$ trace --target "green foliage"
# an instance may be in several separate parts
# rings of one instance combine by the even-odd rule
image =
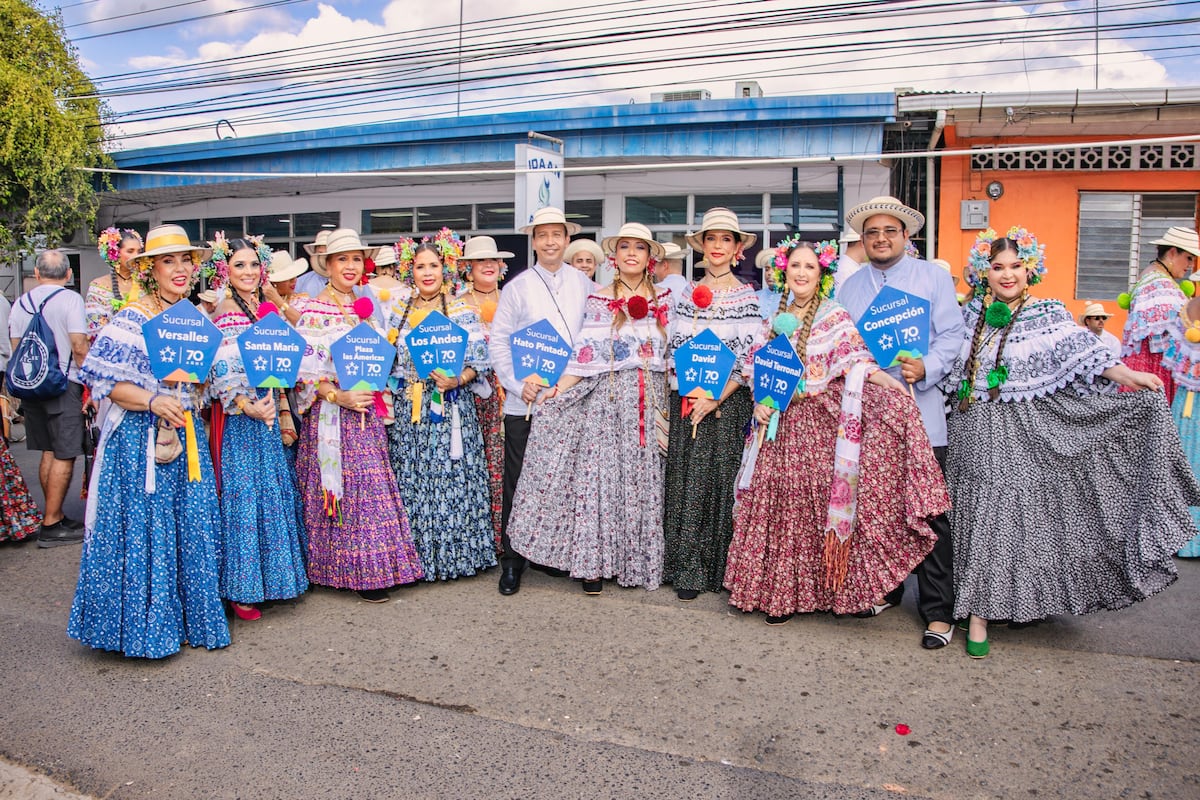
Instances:
[[[83,72],[63,32],[61,18],[46,15],[24,0],[0,0],[0,253],[11,259],[29,252],[35,243],[54,246],[71,237],[78,228],[92,226],[97,206],[92,176],[77,169],[109,164],[103,148],[102,105],[89,78]]]

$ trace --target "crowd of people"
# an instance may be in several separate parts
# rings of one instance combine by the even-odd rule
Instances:
[[[8,324],[14,348],[37,312],[50,319],[69,392],[53,399],[23,401],[30,450],[41,450],[45,513],[38,513],[6,448],[0,446],[5,539],[36,535],[42,547],[84,541],[68,634],[91,647],[158,659],[189,645],[219,648],[231,643],[226,607],[241,621],[257,620],[268,602],[296,598],[312,584],[354,591],[366,602],[381,603],[400,585],[471,577],[497,566],[500,594],[516,595],[527,567],[578,581],[584,593],[601,596],[607,583],[652,590],[668,583],[681,603],[726,590],[731,604],[776,626],[813,611],[874,617],[901,603],[906,576],[915,572],[924,649],[943,649],[962,626],[971,657],[988,656],[988,623],[1028,624],[1051,616],[1120,608],[1159,592],[1177,578],[1173,555],[1199,556],[1200,436],[1193,421],[1193,393],[1200,390],[1200,300],[1189,301],[1179,282],[1193,271],[1200,247],[1195,230],[1170,228],[1128,297],[1129,319],[1118,353],[1101,304],[1090,303],[1077,324],[1059,301],[1030,294],[1047,271],[1043,248],[1027,229],[979,235],[964,273],[970,292],[960,298],[949,271],[917,256],[910,243],[924,217],[895,198],[879,196],[848,211],[842,245],[789,238],[764,256],[764,289],[739,280],[736,267],[756,239],[729,209],[711,208],[687,240],[704,266],[693,283],[681,276],[682,250],[633,222],[596,244],[555,208],[541,208],[525,228],[537,261],[504,285],[506,253],[487,235],[463,241],[450,230],[380,248],[347,228],[322,233],[299,260],[249,235],[194,245],[178,226],[102,233],[99,246],[111,273],[89,285],[86,300],[62,291],[70,266],[57,250],[38,256],[36,288],[20,299]],[[142,325],[193,294],[203,276],[221,342],[210,372],[198,385],[155,378]],[[305,339],[297,384],[284,391],[251,385],[237,338],[268,314],[277,314]],[[928,304],[928,352],[906,351],[892,365],[877,364],[861,323],[885,287]],[[364,323],[396,347],[390,377],[381,392],[341,385],[335,362],[338,341]],[[466,331],[466,353],[456,374],[436,369],[422,378],[407,338],[434,311]],[[675,355],[707,331],[733,354],[728,380],[710,392],[682,392]],[[537,324],[549,325],[571,353],[556,382],[525,376],[514,357],[514,336]],[[754,398],[759,354],[780,340],[789,343],[804,370],[789,403]],[[84,521],[66,519],[61,503],[83,440],[80,408],[96,414],[98,432]]]

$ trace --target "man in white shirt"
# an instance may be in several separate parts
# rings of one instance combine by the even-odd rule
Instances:
[[[842,250],[834,276],[835,284],[835,296],[837,291],[849,277],[859,270],[868,261],[861,235],[851,228],[844,231],[840,239]]]
[[[655,269],[655,284],[670,290],[672,303],[676,303],[689,283],[683,274],[684,263],[686,256],[685,251],[678,245],[673,242],[667,242],[662,244],[666,252],[664,259]]]
[[[580,226],[568,222],[560,209],[547,207],[536,211],[530,224],[519,230],[528,235],[537,258],[535,264],[508,282],[503,288],[492,323],[489,350],[493,368],[506,393],[504,404],[504,465],[501,530],[502,557],[499,590],[503,596],[519,592],[521,576],[527,563],[525,558],[513,550],[507,534],[507,526],[513,499],[523,464],[525,448],[532,422],[526,418],[529,404],[533,403],[534,415],[547,390],[533,383],[518,381],[515,377],[509,340],[512,334],[545,319],[572,349],[582,324],[586,298],[592,290],[592,282],[581,271],[564,266],[562,259],[570,237],[580,231]]]
[[[1080,323],[1092,333],[1098,337],[1110,350],[1117,359],[1121,359],[1122,347],[1121,340],[1114,335],[1104,329],[1105,323],[1111,316],[1100,303],[1089,302],[1080,317]]]
[[[302,274],[297,281],[294,291],[312,298],[318,297],[326,287],[329,276],[322,259],[316,257],[325,253],[331,230],[323,229],[317,233],[313,243],[303,245],[309,256],[309,262],[312,268],[309,272]]]

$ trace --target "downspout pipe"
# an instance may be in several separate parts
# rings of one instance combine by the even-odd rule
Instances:
[[[936,236],[937,228],[935,166],[935,158],[927,155],[925,164],[926,172],[926,238],[927,242],[926,253],[926,258],[931,260],[937,256],[936,246],[937,242]],[[946,110],[938,110],[927,149],[932,152],[940,142],[946,122]]]

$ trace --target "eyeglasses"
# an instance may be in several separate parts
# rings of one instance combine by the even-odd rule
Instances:
[[[885,238],[892,239],[896,238],[902,233],[902,229],[894,227],[880,228],[871,228],[864,230],[862,235],[864,239],[872,239]]]

